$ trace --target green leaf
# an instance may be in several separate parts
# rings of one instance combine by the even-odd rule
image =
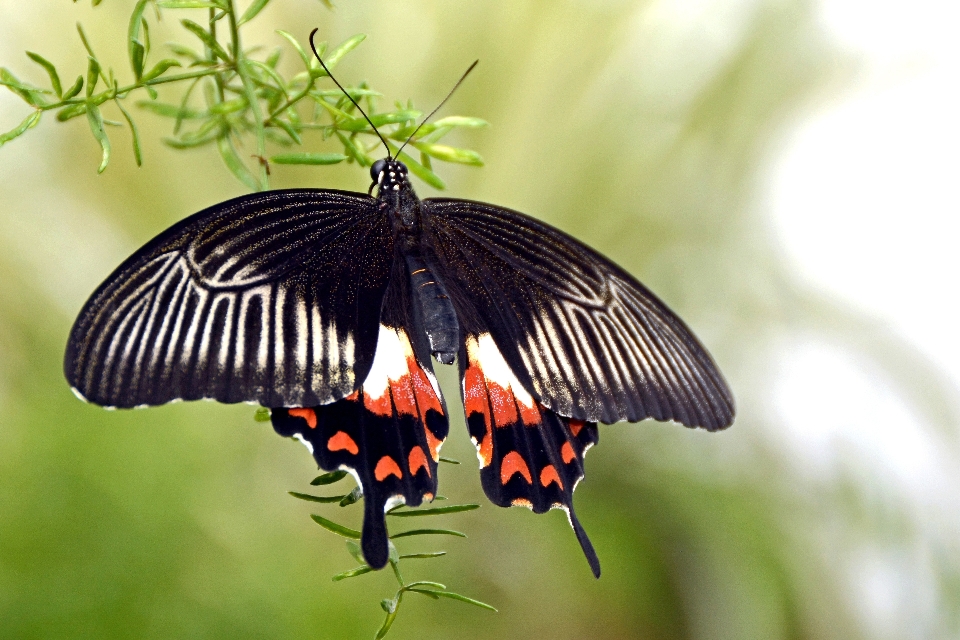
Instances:
[[[448,535],[465,538],[468,537],[464,533],[452,530],[442,529],[417,529],[393,534],[389,536],[392,539],[422,535]]]
[[[211,113],[224,114],[234,113],[245,110],[249,103],[247,101],[243,96],[211,105],[209,109]]]
[[[99,107],[92,103],[88,103],[87,108],[87,118],[92,132],[95,138],[99,143],[102,149],[102,160],[98,168],[98,173],[102,173],[106,168],[110,158],[111,150],[109,139],[105,132],[103,119]]]
[[[475,510],[481,506],[477,504],[465,504],[461,505],[452,505],[448,506],[427,508],[406,510],[394,512],[388,512],[387,515],[399,517],[427,516],[461,512]]]
[[[429,581],[417,581],[404,585],[404,590],[409,590],[416,587],[430,587],[441,590],[445,590],[446,586],[440,583]]]
[[[133,148],[135,161],[138,167],[142,166],[142,159],[141,148],[138,130],[130,115],[120,102],[120,100],[115,98],[114,100],[127,122],[131,130]]]
[[[419,142],[411,142],[413,146],[432,157],[443,161],[478,166],[485,164],[479,154],[471,150],[452,147],[446,145],[430,144]]]
[[[143,14],[148,4],[152,0],[138,0],[133,10],[128,26],[127,38],[128,52],[128,56],[131,62],[131,66],[134,66],[134,55],[135,43],[140,44],[140,30],[143,23]]]
[[[86,113],[87,107],[87,103],[76,104],[70,105],[60,110],[57,114],[58,121],[63,122]]]
[[[385,599],[381,600],[381,607],[385,612],[389,613],[393,613],[396,611],[398,604],[398,597],[391,599]]]
[[[137,106],[161,116],[175,118],[180,120],[189,119],[201,119],[209,117],[208,112],[196,111],[164,103],[149,101],[137,101]]]
[[[258,407],[255,412],[254,417],[255,422],[271,422],[271,412],[269,408],[263,407]]]
[[[62,97],[62,88],[59,76],[54,65],[40,55],[32,52],[25,52],[29,58],[44,68],[49,76],[54,91],[58,97]]]
[[[388,633],[390,628],[395,620],[397,616],[397,612],[396,608],[393,612],[387,613],[385,620],[375,637],[375,640],[382,640]]]
[[[221,9],[225,8],[220,3],[201,0],[157,0],[156,5],[161,8],[166,9],[217,9]]]
[[[324,62],[328,68],[333,69],[336,64],[348,53],[358,46],[366,38],[366,34],[357,34],[342,43],[325,58]]]
[[[398,557],[401,559],[428,559],[440,557],[445,556],[447,552],[443,551],[438,552],[434,552],[414,554],[405,554]]]
[[[442,591],[431,591],[431,593],[437,596],[452,599],[469,604],[495,612],[499,612],[497,609],[490,605],[454,592],[444,590]],[[413,591],[416,589],[411,589],[409,590]]]
[[[100,73],[100,66],[97,60],[92,57],[88,57],[88,68],[86,88],[86,94],[88,98],[93,95]]]
[[[194,62],[199,62],[203,60],[203,56],[198,53],[189,47],[178,43],[167,43],[166,46],[175,54],[190,59]]]
[[[217,139],[220,155],[225,165],[237,179],[253,191],[258,191],[260,187],[259,183],[239,157],[229,137],[225,135]]]
[[[345,541],[347,549],[351,556],[356,560],[361,563],[365,563],[360,546],[352,540],[349,539]]]
[[[62,99],[64,100],[68,100],[74,97],[79,94],[82,89],[84,81],[81,74],[77,79],[73,86],[72,86],[63,94]]]
[[[440,456],[439,461],[442,462],[459,465],[461,463],[460,462],[454,459],[445,457],[444,456]]]
[[[131,63],[135,76],[138,81],[142,78],[144,65],[145,49],[143,45],[138,41],[134,41],[132,44]]]
[[[28,116],[16,127],[10,131],[2,134],[0,134],[0,147],[18,137],[24,133],[29,129],[37,125],[41,119],[42,111],[36,110]]]
[[[168,70],[173,67],[181,67],[182,65],[179,61],[172,59],[163,59],[142,76],[142,82],[148,82],[157,78]]]
[[[455,127],[476,128],[488,126],[488,122],[480,118],[457,116],[449,116],[440,119],[432,123],[435,128],[445,127]]]
[[[230,57],[216,39],[205,29],[200,25],[190,20],[185,19],[180,22],[185,28],[195,35],[210,49],[213,54],[226,62],[230,62]]]
[[[0,85],[6,86],[29,104],[36,107],[46,106],[47,102],[42,98],[43,91],[22,82],[11,73],[7,69],[0,67]]]
[[[336,534],[346,538],[356,539],[360,539],[361,535],[360,532],[338,524],[320,516],[312,513],[311,517],[316,523],[328,530]]]
[[[239,26],[251,20],[267,5],[270,0],[254,0],[238,20],[237,25]]]
[[[346,136],[337,130],[336,134],[338,138],[343,145],[346,153],[362,166],[364,167],[372,165],[373,161],[360,146],[356,145],[352,138]]]
[[[339,153],[318,153],[305,152],[301,153],[282,154],[271,157],[271,162],[278,164],[317,165],[327,165],[339,163],[347,159],[347,156]]]
[[[302,138],[292,124],[284,120],[275,117],[271,122],[275,124],[280,128],[297,144],[302,144]],[[334,162],[318,162],[316,163],[305,163],[308,164],[331,164]],[[298,155],[296,154],[287,154],[286,158],[291,155]],[[322,154],[314,154],[317,155],[324,155]],[[302,164],[300,163],[292,163],[295,164]]]
[[[407,154],[401,152],[398,157],[408,168],[416,176],[428,184],[440,190],[445,189],[445,183],[432,171],[426,168]]]
[[[349,578],[365,574],[374,571],[369,565],[364,565],[359,567],[340,573],[332,577],[332,581],[340,581]]]
[[[422,112],[415,110],[402,110],[395,112],[376,114],[369,116],[372,123],[379,128],[389,124],[401,123],[415,120],[421,116]],[[362,117],[351,117],[351,119],[338,124],[339,128],[345,131],[358,132],[369,130],[369,123]]]
[[[320,475],[309,483],[313,486],[321,486],[335,483],[349,475],[347,471],[339,470]]]
[[[339,507],[345,507],[355,503],[363,497],[362,488],[359,486],[357,486],[339,502]]]
[[[410,588],[408,591],[425,595],[430,597],[435,600],[439,600],[438,594],[437,596],[435,591],[426,589]]]
[[[294,497],[302,500],[323,503],[331,503],[340,502],[345,497],[344,495],[336,496],[315,496],[308,494],[290,491],[288,494]]]
[[[307,53],[303,47],[292,34],[282,30],[277,30],[276,33],[285,38],[298,53],[303,61],[308,70],[311,69],[311,57]]]

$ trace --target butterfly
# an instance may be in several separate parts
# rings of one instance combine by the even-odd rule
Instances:
[[[376,195],[328,189],[294,189],[250,194],[220,203],[184,219],[151,240],[116,269],[87,301],[72,329],[65,353],[65,375],[78,397],[101,406],[127,408],[206,398],[226,403],[253,402],[269,408],[276,433],[301,440],[324,470],[348,469],[356,478],[365,497],[361,547],[369,566],[381,569],[389,560],[385,511],[400,503],[415,507],[436,497],[440,449],[448,433],[449,415],[431,363],[458,364],[467,428],[477,450],[482,488],[494,505],[528,507],[536,513],[563,508],[595,576],[600,577],[599,559],[573,508],[573,491],[584,475],[583,456],[598,440],[598,422],[669,420],[711,431],[727,428],[734,419],[734,399],[714,361],[683,322],[630,274],[571,236],[527,215],[491,204],[451,198],[417,198],[405,166],[389,153],[370,167]]]

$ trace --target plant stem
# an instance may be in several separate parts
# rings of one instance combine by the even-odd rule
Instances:
[[[243,54],[237,22],[234,0],[229,0],[228,7],[229,19],[232,41],[232,55],[236,72],[241,79],[248,103],[251,107],[257,141],[257,153],[260,159],[266,158],[265,134],[263,118],[258,99]],[[265,163],[258,161],[259,171],[259,181],[261,190],[267,190],[269,186]]]

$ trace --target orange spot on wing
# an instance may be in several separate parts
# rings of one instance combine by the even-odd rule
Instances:
[[[378,462],[374,471],[374,474],[377,481],[382,481],[390,475],[396,475],[397,478],[402,478],[402,473],[399,466],[394,459],[389,456],[383,456]]]
[[[483,464],[481,468],[484,468],[490,464],[492,459],[492,450],[493,446],[492,439],[492,433],[489,427],[488,427],[485,435],[481,441],[478,448],[478,453]]]
[[[577,458],[574,450],[570,443],[566,441],[561,448],[561,455],[564,463],[568,464]]]
[[[393,402],[398,414],[406,414],[415,417],[419,416],[413,387],[410,375],[404,375],[399,380],[391,381],[389,387],[393,398]]]
[[[345,450],[352,454],[356,455],[359,451],[357,444],[348,434],[342,431],[339,431],[328,439],[327,446],[328,450],[332,451]]]
[[[357,401],[359,396],[359,390],[360,389],[356,390],[352,393],[344,398],[346,400],[353,401]]]
[[[548,465],[541,470],[540,477],[541,486],[547,487],[552,482],[556,482],[562,491],[563,487],[563,484],[554,465]]]
[[[427,375],[420,367],[414,358],[408,358],[408,368],[410,372],[413,389],[422,416],[425,416],[427,410],[432,409],[443,415],[442,404]]]
[[[518,401],[517,404],[520,411],[520,418],[526,426],[535,426],[540,424],[541,420],[541,414],[539,408],[536,404],[533,406],[528,406],[523,403]]]
[[[393,412],[389,386],[380,397],[375,397],[365,392],[363,396],[365,408],[376,415],[383,417],[391,417]]]
[[[425,468],[429,478],[431,475],[430,468],[428,464],[426,456],[422,448],[418,446],[414,446],[410,451],[408,458],[408,467],[412,476],[416,475],[420,468]]]
[[[577,420],[571,419],[569,425],[572,432],[574,436],[578,436],[585,423],[581,420]]]
[[[514,394],[509,388],[505,389],[498,384],[487,381],[487,387],[493,412],[494,421],[497,427],[505,427],[516,423],[519,419],[517,411],[517,405]]]
[[[525,507],[532,510],[533,506],[532,502],[526,499],[522,498],[518,498],[511,501],[511,506]]]
[[[489,431],[491,424],[490,408],[487,397],[487,391],[484,379],[482,373],[478,367],[471,365],[465,370],[463,382],[464,386],[464,404],[465,412],[468,418],[473,413],[479,413],[484,416],[485,423]]]
[[[528,484],[532,484],[532,478],[528,466],[521,456],[517,451],[512,451],[503,457],[501,464],[501,483],[505,485],[511,479],[514,474],[519,473],[524,477]]]
[[[423,497],[423,500],[428,502],[432,502],[434,498],[434,494],[430,493],[424,493],[422,497]]]
[[[315,411],[313,409],[305,408],[294,408],[288,410],[288,414],[295,417],[303,418],[311,429],[315,429],[317,425],[317,419]]]
[[[428,427],[424,423],[424,430],[426,438],[431,455],[435,462],[439,461],[439,451],[443,441],[435,437]]]

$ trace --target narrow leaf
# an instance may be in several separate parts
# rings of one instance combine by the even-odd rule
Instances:
[[[239,26],[251,20],[267,5],[270,0],[254,0],[239,19],[237,24]]]
[[[409,554],[401,555],[399,559],[428,559],[440,557],[445,556],[447,552],[443,551],[438,552],[434,552],[414,554]]]
[[[444,462],[446,463],[459,465],[461,463],[460,462],[454,459],[441,456],[439,460],[440,462]]]
[[[394,611],[387,614],[384,622],[375,637],[375,640],[382,640],[388,633],[390,628],[395,620],[397,616],[397,610],[395,609]]]
[[[484,164],[480,155],[472,150],[457,148],[445,145],[435,144],[428,144],[420,142],[413,142],[412,145],[428,155],[443,161],[477,166],[481,166]]]
[[[183,108],[169,104],[151,101],[140,101],[136,103],[138,107],[145,109],[161,116],[175,118],[180,120],[189,119],[202,119],[208,117],[209,113]]]
[[[93,95],[100,73],[100,66],[97,60],[92,57],[88,57],[88,68],[86,88],[86,93],[87,97],[91,97]]]
[[[357,486],[339,502],[339,507],[345,507],[355,503],[363,497],[362,488],[359,486]]]
[[[159,77],[169,69],[173,67],[181,67],[182,65],[179,61],[172,59],[164,59],[160,61],[146,73],[142,77],[142,82],[148,82]]]
[[[434,590],[422,589],[413,588],[407,590],[411,592],[417,593],[428,596],[435,600],[439,600],[439,597]]]
[[[228,136],[221,136],[218,140],[218,147],[222,159],[226,167],[233,173],[236,178],[253,191],[258,191],[260,187],[259,183],[239,157],[233,145]]]
[[[338,524],[320,516],[312,513],[311,517],[316,523],[328,530],[336,534],[347,538],[360,539],[361,535],[360,532]]]
[[[132,44],[131,63],[136,79],[139,80],[142,78],[144,65],[145,49],[143,45],[138,41],[134,41]]]
[[[115,102],[128,124],[131,130],[133,150],[134,152],[135,161],[138,167],[142,166],[142,155],[138,129],[130,115],[120,102],[120,100],[115,98]]]
[[[475,599],[470,598],[457,593],[443,590],[445,591],[433,591],[433,593],[438,596],[456,600],[495,612],[499,612],[496,608],[490,605]]]
[[[62,99],[67,100],[71,99],[80,93],[82,89],[84,81],[82,75],[79,75],[73,86],[72,86],[63,94]]]
[[[339,581],[371,572],[374,570],[368,565],[365,565],[340,573],[332,577],[332,581]]]
[[[347,471],[339,470],[320,475],[309,483],[313,486],[318,486],[332,484],[342,479],[348,475]]]
[[[270,121],[275,124],[280,128],[297,144],[302,144],[302,138],[292,124],[284,120],[278,118]],[[335,162],[318,162],[316,163],[305,163],[308,164],[331,164]]]
[[[308,70],[311,69],[311,58],[302,46],[292,34],[282,30],[278,30],[275,32],[285,38],[298,53],[303,61]]]
[[[42,113],[42,111],[38,110],[33,112],[16,127],[10,131],[2,134],[0,134],[0,147],[18,137],[24,133],[29,129],[35,126],[39,123]]]
[[[403,586],[405,591],[415,587],[429,587],[441,590],[445,590],[446,586],[440,583],[429,581],[417,581]]]
[[[476,128],[488,126],[488,122],[479,118],[458,116],[448,116],[435,121],[433,124],[436,128],[449,126],[452,127],[457,127]]]
[[[54,65],[40,55],[32,52],[25,52],[29,58],[44,68],[49,76],[53,88],[58,97],[62,97],[62,88],[59,76]]]
[[[157,0],[156,5],[161,8],[168,9],[219,9],[224,8],[219,3],[201,0]]]
[[[360,546],[356,542],[349,539],[345,541],[347,549],[351,556],[356,560],[361,563],[365,563]]]
[[[68,106],[60,110],[57,114],[57,120],[63,122],[86,113],[87,107],[86,103],[81,103]]]
[[[339,163],[347,159],[347,156],[339,153],[316,153],[305,152],[301,153],[282,154],[271,157],[271,162],[279,164],[318,165],[327,165]]]
[[[205,29],[200,25],[190,20],[185,19],[180,22],[185,28],[195,35],[218,57],[227,62],[230,62],[230,57],[216,39]]]
[[[135,43],[140,44],[141,40],[140,35],[141,25],[144,24],[143,18],[143,14],[148,4],[152,0],[138,0],[133,10],[128,26],[127,38],[128,54],[132,66],[134,66],[134,57]]]
[[[445,189],[445,183],[432,171],[426,168],[407,154],[405,153],[400,153],[400,159],[408,168],[416,176],[428,184],[440,190]]]
[[[271,412],[269,408],[263,407],[258,407],[255,412],[254,417],[255,422],[271,422]]]
[[[418,529],[392,534],[389,539],[395,539],[405,537],[423,535],[448,535],[465,538],[468,537],[464,533],[452,530],[442,529]]]
[[[111,151],[111,147],[108,136],[105,132],[103,119],[99,107],[92,103],[88,103],[87,116],[89,125],[94,136],[99,143],[102,149],[102,160],[98,168],[98,173],[102,173],[106,168],[110,158]]]
[[[342,495],[338,496],[318,496],[290,491],[289,495],[302,500],[323,503],[331,503],[340,502],[345,496]]]
[[[332,69],[344,56],[355,48],[366,38],[366,34],[358,34],[353,36],[341,44],[328,55],[325,57],[324,62],[328,68]]]

